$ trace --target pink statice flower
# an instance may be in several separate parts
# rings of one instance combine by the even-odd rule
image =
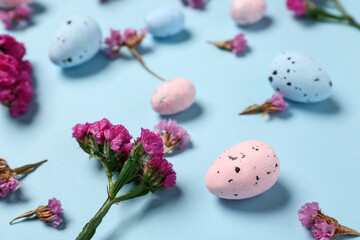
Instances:
[[[317,202],[313,202],[311,203],[307,203],[301,207],[298,211],[299,220],[303,226],[310,228],[311,227],[313,223],[315,218],[320,210],[321,210],[318,203]]]
[[[87,133],[90,126],[89,122],[84,124],[79,124],[75,125],[72,129],[73,132],[72,136],[78,140],[82,140],[86,133]]]
[[[19,116],[25,114],[28,110],[30,103],[32,100],[34,91],[32,85],[31,72],[32,74],[32,65],[27,61],[21,60],[25,54],[25,49],[23,44],[18,42],[12,37],[8,35],[0,35],[0,102],[9,108],[10,114],[13,116]]]
[[[134,145],[130,142],[132,138],[127,129],[122,125],[114,125],[104,131],[104,134],[106,141],[110,142],[111,146],[111,149],[117,152],[121,152],[127,155],[129,154],[133,146]]]
[[[23,4],[11,10],[4,10],[0,11],[0,19],[3,23],[6,29],[8,30],[12,28],[21,22],[28,21],[32,20],[31,19],[32,8],[27,4]]]
[[[245,34],[241,33],[237,35],[236,35],[234,39],[235,40],[229,41],[229,43],[232,49],[232,52],[238,55],[239,54],[243,53],[243,52],[247,47],[247,40],[245,38]]]
[[[307,10],[307,4],[305,0],[287,0],[286,5],[288,9],[295,12],[296,16],[302,16],[306,14]]]
[[[325,219],[315,219],[315,223],[314,224],[311,228],[311,232],[315,239],[318,240],[328,240],[332,238],[334,234],[336,229],[334,225],[332,224],[328,224]]]
[[[288,105],[284,100],[284,95],[280,93],[274,93],[272,97],[270,101],[271,101],[271,104],[277,107],[278,112],[281,112],[285,110],[288,106]]]
[[[200,9],[204,7],[206,2],[204,1],[206,0],[180,0],[183,4],[188,6],[192,8],[196,8]]]
[[[137,140],[137,142],[141,143],[144,150],[147,153],[154,156],[155,157],[162,157],[164,149],[163,142],[162,138],[157,134],[153,132],[148,129],[145,129],[141,128],[141,135]]]
[[[189,134],[188,134],[186,130],[179,126],[177,126],[177,121],[175,120],[170,119],[168,120],[164,119],[158,124],[154,127],[154,132],[160,135],[166,147],[164,152],[168,152],[166,148],[170,148],[169,151],[177,147],[180,150],[186,147],[188,143],[189,143],[191,139]]]
[[[137,35],[137,30],[132,28],[127,28],[124,31],[123,37],[125,42],[126,41],[127,41],[133,37]]]
[[[172,188],[176,183],[176,173],[173,169],[173,165],[167,161],[167,160],[162,157],[153,157],[152,159],[147,162],[145,167],[144,174],[144,180],[149,181],[149,185],[154,189],[168,188]]]
[[[14,192],[21,187],[22,184],[15,179],[16,178],[10,177],[9,179],[5,180],[0,180],[0,198],[5,198],[8,194],[9,191]]]
[[[120,30],[116,30],[110,29],[110,36],[105,39],[105,43],[107,46],[105,49],[105,51],[110,59],[114,59],[116,54],[120,51],[120,49],[123,45],[124,41],[123,37],[121,34]]]
[[[60,216],[60,215],[62,212],[63,211],[61,202],[55,198],[53,198],[48,200],[48,207],[49,207],[52,214],[52,216],[50,217],[52,224],[53,227],[57,228],[63,221],[63,220]]]

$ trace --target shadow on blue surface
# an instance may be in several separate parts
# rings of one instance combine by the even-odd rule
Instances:
[[[175,44],[185,42],[191,39],[192,37],[192,33],[186,29],[184,29],[184,30],[174,36],[170,37],[162,38],[158,38],[154,37],[153,39],[154,39],[156,43],[165,44]]]
[[[195,102],[190,108],[184,111],[177,114],[168,116],[169,115],[160,115],[160,118],[163,119],[167,119],[172,118],[170,119],[177,120],[179,123],[184,122],[191,121],[199,117],[203,114],[203,107],[197,102]]]
[[[263,18],[258,22],[257,23],[245,26],[238,25],[239,28],[246,31],[260,31],[270,27],[273,23],[273,19],[271,17],[267,16],[266,16]]]
[[[17,191],[8,193],[8,196],[5,198],[0,198],[0,204],[1,202],[10,204],[25,203],[29,201],[24,195],[21,188],[20,187]]]
[[[104,240],[115,240],[122,239],[122,235],[126,234],[126,231],[132,228],[136,228],[138,223],[144,219],[150,212],[165,205],[172,204],[177,201],[181,198],[182,192],[177,186],[173,187],[173,188],[161,191],[159,191],[154,194],[156,198],[155,199],[151,199],[144,209],[137,214],[129,217],[118,225],[114,230],[108,237],[104,238]]]
[[[81,79],[81,78],[86,79],[86,77],[94,74],[99,72],[103,70],[107,67],[110,62],[110,61],[102,51],[99,51],[93,58],[81,65],[70,68],[66,68],[62,69],[62,73],[68,78],[72,78]]]
[[[219,199],[221,205],[227,208],[233,209],[238,211],[253,212],[258,212],[275,211],[284,207],[287,205],[291,198],[291,195],[288,189],[287,189],[279,180],[271,189],[264,193],[260,195],[253,198],[241,200],[235,200]]]
[[[290,108],[295,108],[306,111],[314,113],[323,114],[336,114],[340,112],[341,110],[340,106],[339,105],[332,97],[324,101],[316,103],[303,103],[291,102],[291,104]]]

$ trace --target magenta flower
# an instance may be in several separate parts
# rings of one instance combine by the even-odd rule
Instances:
[[[8,30],[12,28],[16,25],[23,21],[30,21],[31,19],[32,8],[27,4],[23,4],[19,6],[12,10],[4,10],[0,11],[0,19],[3,23],[6,29]]]
[[[186,147],[187,145],[190,141],[190,136],[187,132],[186,130],[179,126],[177,126],[177,122],[176,120],[168,119],[170,120],[163,119],[159,124],[154,127],[154,132],[160,135],[166,147],[165,146],[164,154],[165,154],[174,149],[177,147],[180,150]]]
[[[154,157],[149,161],[147,162],[145,167],[144,174],[144,175],[148,175],[144,178],[146,179],[150,179],[150,183],[148,183],[154,187],[152,188],[162,188],[160,187],[168,188],[172,188],[176,183],[176,173],[173,169],[173,165],[170,163],[165,159],[161,157]]]
[[[52,214],[51,218],[52,226],[56,228],[63,222],[63,220],[60,216],[63,210],[62,207],[61,202],[55,198],[53,198],[48,200],[48,207],[49,207]]]
[[[112,125],[108,119],[104,118],[102,120],[94,122],[94,123],[89,126],[88,133],[89,133],[96,137],[98,144],[104,144],[105,138],[104,131],[112,127]]]
[[[307,10],[307,4],[305,0],[287,0],[286,5],[288,9],[295,12],[296,16],[302,16],[306,14]]]
[[[16,178],[11,177],[7,180],[0,180],[0,198],[4,198],[9,194],[7,193],[11,191],[14,192],[21,187],[22,184],[15,179]]]
[[[247,42],[245,38],[245,34],[241,33],[237,35],[236,35],[233,41],[229,41],[229,43],[232,48],[232,52],[236,54],[241,54],[247,47]]]
[[[270,101],[271,101],[271,104],[277,107],[279,113],[280,112],[281,112],[285,110],[288,106],[288,104],[284,101],[283,96],[284,98],[284,95],[280,93],[274,93],[272,97]]]
[[[31,77],[32,67],[28,61],[23,61],[22,59],[25,54],[25,49],[23,44],[18,42],[12,37],[8,35],[0,35],[0,102],[9,108],[10,114],[13,116],[19,116],[26,113],[28,110],[34,91],[32,87],[32,81]]]
[[[145,129],[141,128],[141,136],[136,140],[141,143],[145,152],[154,156],[155,157],[162,157],[163,155],[164,148],[162,138],[157,134],[153,132],[148,129]]]
[[[180,0],[183,4],[188,6],[192,8],[197,8],[199,9],[204,7],[205,5],[205,0]]]
[[[328,224],[325,219],[315,219],[315,224],[312,226],[311,231],[311,232],[316,240],[328,240],[332,238],[334,234],[336,229],[334,225],[332,224]]]
[[[109,37],[105,39],[105,43],[107,46],[105,50],[105,51],[110,59],[114,59],[116,54],[120,51],[120,49],[123,45],[124,41],[122,36],[120,30],[116,30],[110,29],[110,35]]]
[[[298,210],[298,213],[299,219],[302,225],[306,227],[310,228],[314,221],[314,220],[318,213],[318,212],[322,210],[319,208],[319,204],[317,202],[313,202],[311,203],[307,203],[301,207],[302,208]]]
[[[117,152],[122,152],[126,155],[129,154],[133,146],[134,145],[130,142],[132,138],[127,129],[122,125],[114,125],[104,131],[104,135],[106,140],[111,143],[111,149]]]
[[[128,28],[124,30],[124,34],[123,35],[124,41],[128,41],[130,39],[135,36],[137,36],[137,30],[132,28]]]
[[[88,123],[84,124],[79,124],[75,125],[72,129],[73,130],[73,134],[72,134],[74,138],[76,138],[78,140],[82,140],[85,134],[87,133],[90,126],[90,124]]]

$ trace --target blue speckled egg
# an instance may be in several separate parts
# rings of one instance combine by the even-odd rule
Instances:
[[[276,56],[271,63],[270,71],[268,79],[275,90],[285,95],[285,98],[295,101],[307,103],[318,102],[327,99],[331,94],[333,85],[331,80],[324,68],[317,62],[311,58],[301,53],[293,51],[287,51]]]
[[[181,32],[184,27],[184,14],[180,9],[172,7],[162,7],[150,13],[145,19],[145,23],[148,30],[154,37],[163,38],[173,36]]]
[[[90,17],[81,15],[77,15],[67,19],[58,29],[50,45],[49,52],[50,59],[57,65],[64,68],[76,66],[85,62],[92,58],[99,50],[101,46],[102,34],[99,25]]]

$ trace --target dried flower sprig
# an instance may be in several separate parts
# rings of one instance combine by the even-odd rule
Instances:
[[[188,6],[195,9],[200,9],[204,8],[204,7],[206,3],[206,1],[204,0],[180,0],[180,2],[181,2],[186,6]]]
[[[164,79],[149,69],[143,60],[136,48],[143,40],[146,36],[148,32],[144,29],[140,30],[140,35],[136,29],[129,28],[125,29],[122,35],[120,30],[115,30],[111,29],[109,37],[105,39],[105,43],[107,46],[105,51],[110,59],[114,59],[115,57],[120,51],[123,46],[126,46],[132,53],[143,67],[146,70],[154,76],[163,81]]]
[[[63,211],[62,206],[60,201],[55,198],[53,198],[48,200],[48,205],[44,206],[44,205],[40,206],[36,209],[31,211],[29,211],[13,219],[10,223],[11,224],[18,219],[30,217],[34,215],[42,221],[45,222],[51,222],[52,226],[56,228],[63,222],[63,220],[60,216]]]
[[[295,12],[296,16],[300,17],[305,16],[309,16],[317,20],[337,20],[341,22],[346,22],[350,25],[355,27],[360,30],[360,24],[357,22],[355,20],[352,16],[350,16],[341,3],[340,0],[333,0],[334,3],[340,13],[340,15],[336,15],[326,11],[317,6],[314,0],[287,0],[286,5],[288,9]]]
[[[15,169],[10,168],[6,161],[6,160],[0,158],[0,198],[4,198],[9,194],[7,193],[11,191],[14,192],[19,188],[21,187],[21,183],[15,179],[21,175],[25,175],[33,170],[48,160],[44,160],[37,163],[33,164],[26,165]]]
[[[219,48],[230,51],[237,55],[239,55],[244,52],[244,51],[248,46],[247,41],[245,38],[245,34],[241,33],[239,34],[238,34],[232,39],[225,41],[209,41],[209,43],[211,43],[218,47]]]
[[[264,103],[261,105],[253,105],[245,109],[243,112],[239,113],[239,115],[254,114],[259,112],[263,112],[263,115],[268,115],[266,114],[281,112],[285,110],[288,106],[288,104],[283,100],[284,95],[280,93],[275,93],[270,100],[268,100]]]
[[[17,25],[22,22],[29,22],[31,19],[31,14],[33,10],[29,5],[30,4],[23,4],[13,9],[7,10],[1,10],[0,13],[0,19],[3,23],[5,27],[5,29],[9,30],[16,26]]]
[[[298,211],[299,220],[304,227],[311,229],[311,232],[315,239],[320,240],[328,240],[332,238],[335,238],[342,235],[351,235],[360,236],[360,233],[355,230],[339,224],[337,220],[331,217],[324,214],[320,208],[318,202],[314,202],[310,203],[307,203],[301,207]]]
[[[154,127],[154,131],[161,136],[165,146],[163,154],[167,154],[177,148],[177,149],[181,150],[181,149],[185,148],[190,141],[190,136],[187,132],[186,130],[179,126],[177,126],[177,121],[175,120],[170,119],[168,120],[164,119],[158,124]]]
[[[32,67],[29,61],[22,60],[26,51],[24,45],[18,42],[12,37],[8,35],[0,35],[0,103],[9,108],[10,115],[16,117],[24,114],[28,111],[30,103],[32,100],[34,91],[32,85],[31,72],[32,74]]]
[[[73,129],[73,136],[77,141],[82,149],[91,157],[98,159],[104,167],[108,180],[109,185],[107,190],[108,194],[106,201],[95,215],[85,226],[76,239],[79,240],[88,240],[92,238],[97,228],[113,204],[116,204],[134,198],[143,196],[151,192],[171,188],[176,184],[176,174],[171,163],[163,158],[164,146],[162,138],[157,134],[147,129],[141,129],[141,135],[135,141],[131,142],[132,137],[124,126],[111,124],[106,118],[93,123],[77,124]],[[140,183],[130,191],[122,195],[118,194],[123,186],[138,179]]]

